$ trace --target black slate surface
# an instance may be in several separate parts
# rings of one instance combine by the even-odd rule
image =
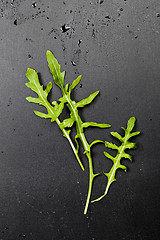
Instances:
[[[38,240],[86,239],[95,240],[151,240],[159,240],[160,216],[159,202],[160,198],[159,182],[160,158],[159,143],[160,117],[159,113],[160,101],[159,95],[160,87],[160,4],[158,0],[133,1],[129,0],[98,1],[48,0],[43,1],[17,0],[1,0],[0,5],[0,164],[0,239],[7,240],[27,239]],[[66,81],[70,83],[81,73],[83,77],[81,83],[74,91],[74,97],[77,101],[87,96],[96,90],[100,90],[100,94],[95,101],[80,112],[84,121],[93,121],[110,123],[113,131],[120,131],[121,126],[126,126],[126,122],[133,115],[137,118],[135,130],[139,130],[143,133],[135,139],[138,145],[138,149],[131,152],[134,159],[132,165],[127,161],[123,161],[128,167],[128,172],[119,171],[117,175],[117,182],[112,185],[107,197],[98,203],[90,204],[88,214],[84,217],[83,212],[88,187],[87,162],[81,146],[81,154],[86,171],[82,172],[78,165],[67,141],[63,137],[57,125],[47,120],[40,119],[34,115],[33,110],[40,110],[41,108],[26,101],[26,97],[34,94],[24,85],[27,81],[25,75],[28,67],[34,68],[40,74],[41,80],[45,86],[52,79],[47,64],[45,55],[48,49],[54,53],[63,68],[67,72]],[[97,145],[93,151],[95,171],[103,171],[110,168],[111,164],[103,155],[105,148],[101,145]],[[98,129],[87,129],[86,133],[89,143],[95,139],[113,140],[109,135],[110,130]],[[95,183],[92,198],[99,196],[104,191],[106,179],[101,176]],[[54,85],[51,99],[57,99],[61,96],[58,87]],[[67,111],[63,115],[67,117]]]

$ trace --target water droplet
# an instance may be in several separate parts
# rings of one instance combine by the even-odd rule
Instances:
[[[67,32],[70,28],[68,25],[67,27],[65,23],[60,29],[61,29],[63,33]]]
[[[99,2],[101,5],[104,1],[105,0],[100,0]]]
[[[73,61],[71,61],[72,65],[75,66],[76,66],[76,63]]]
[[[32,2],[32,7],[35,8],[36,8],[37,5],[35,1],[33,4]]]
[[[23,238],[26,238],[26,236],[27,235],[23,234],[18,235]]]
[[[92,37],[96,38],[95,37],[95,30],[93,28],[92,33]]]
[[[111,19],[112,18],[108,15],[110,14],[106,14],[105,18],[107,19]]]
[[[17,25],[17,19],[14,20],[14,25]]]
[[[78,46],[80,46],[80,45],[82,41],[83,40],[79,40],[78,42]]]

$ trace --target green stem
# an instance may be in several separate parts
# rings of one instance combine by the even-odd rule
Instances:
[[[84,214],[86,214],[88,210],[88,208],[90,201],[92,190],[93,180],[95,176],[93,172],[93,165],[92,161],[91,154],[90,152],[87,152],[86,155],[88,159],[89,163],[89,185],[87,198],[84,211]]]
[[[104,198],[107,194],[110,186],[110,184],[107,184],[107,186],[104,194],[100,196],[100,197],[96,199],[91,201],[91,203],[93,203],[99,201]]]
[[[90,146],[88,143],[86,138],[84,134],[82,125],[83,123],[78,113],[78,111],[76,111],[75,107],[72,102],[72,101],[67,95],[64,91],[63,93],[62,91],[63,95],[66,95],[66,97],[68,104],[74,115],[75,119],[77,132],[78,136],[82,143],[87,157],[88,158],[89,170],[89,185],[87,198],[84,211],[84,214],[88,213],[87,212],[90,201],[91,196],[92,188],[94,177],[95,177],[100,174],[94,174],[93,169],[93,164],[91,155]]]
[[[80,166],[83,171],[85,170],[83,165],[77,153],[77,151],[68,133],[65,129],[61,130],[63,131],[63,135],[67,138],[74,153]],[[58,118],[57,117],[56,121],[59,126],[60,124],[60,122]]]
[[[61,129],[63,133],[63,134],[68,140],[75,155],[77,159],[79,164],[80,164],[80,166],[84,172],[84,168],[82,163],[77,153],[77,150],[76,150],[74,145],[67,131],[64,129],[63,130]],[[54,114],[52,110],[52,108],[49,102],[44,99],[42,95],[42,99],[43,98],[46,108],[49,109],[50,113],[54,116]],[[60,127],[60,123],[61,123],[59,119],[57,117],[56,121],[59,127]]]

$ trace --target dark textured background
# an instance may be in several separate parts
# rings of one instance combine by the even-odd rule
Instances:
[[[0,0],[0,7],[0,240],[16,240],[20,239],[37,240],[53,240],[71,239],[82,240],[86,239],[95,240],[155,240],[159,239],[160,216],[160,191],[159,181],[160,159],[159,142],[160,118],[160,100],[159,96],[160,86],[160,2],[156,0],[86,0],[41,0],[36,2],[29,0]],[[137,117],[136,130],[140,130],[142,134],[134,139],[140,148],[131,152],[134,159],[133,165],[124,160],[129,169],[127,173],[119,171],[117,175],[117,182],[112,185],[109,194],[99,203],[91,204],[87,215],[83,216],[83,211],[88,187],[87,160],[80,150],[87,171],[83,173],[80,169],[69,145],[56,124],[39,118],[34,115],[33,110],[42,108],[26,101],[26,97],[34,94],[24,85],[27,81],[25,76],[27,68],[31,67],[40,73],[41,79],[45,86],[52,78],[49,72],[45,56],[47,49],[51,50],[67,73],[65,81],[71,83],[79,74],[83,75],[81,84],[74,90],[74,99],[79,100],[86,97],[91,93],[97,90],[101,92],[95,101],[80,112],[83,120],[111,123],[113,131],[120,131],[120,126],[125,126],[128,119],[132,116]],[[103,155],[105,149],[102,145],[98,145],[93,149],[94,163],[96,172],[108,169],[111,165]],[[109,130],[99,129],[87,129],[86,134],[90,143],[94,138],[110,140]],[[93,197],[99,196],[105,188],[105,177],[100,177],[94,184]],[[58,99],[60,92],[57,86],[54,86],[51,98]],[[71,27],[68,31],[62,32],[61,26]]]

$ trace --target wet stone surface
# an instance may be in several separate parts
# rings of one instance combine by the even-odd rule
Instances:
[[[81,240],[87,239],[92,240],[110,239],[115,240],[119,239],[134,240],[140,239],[155,240],[159,239],[159,204],[160,200],[159,183],[160,154],[158,149],[159,137],[159,108],[160,70],[159,66],[160,52],[159,44],[160,40],[160,12],[159,1],[132,1],[128,0],[118,1],[89,0],[91,1],[57,0],[53,1],[49,0],[0,0],[0,49],[1,53],[0,62],[0,204],[0,239],[7,240],[25,239],[30,240],[68,240],[72,239]],[[88,185],[88,163],[81,145],[79,151],[86,170],[81,171],[68,144],[56,124],[48,119],[39,119],[32,111],[45,111],[44,107],[29,103],[25,100],[27,96],[37,97],[24,85],[27,81],[26,74],[27,68],[32,68],[37,71],[41,82],[46,87],[49,81],[53,81],[47,65],[46,56],[46,50],[51,50],[61,65],[61,71],[66,71],[65,83],[71,84],[78,76],[82,75],[81,83],[72,91],[72,97],[78,102],[99,89],[100,93],[94,101],[83,109],[79,108],[79,113],[85,123],[91,121],[112,124],[111,128],[106,130],[94,128],[87,129],[85,133],[89,143],[96,139],[101,139],[105,141],[113,141],[110,131],[117,131],[121,133],[121,126],[124,126],[131,115],[137,118],[136,129],[142,132],[140,136],[134,139],[138,146],[137,150],[133,152],[133,163],[126,163],[128,170],[126,174],[122,171],[117,172],[117,180],[111,188],[106,198],[98,203],[90,204],[87,216],[83,215]],[[111,160],[107,161],[103,153],[106,149],[103,144],[96,144],[92,150],[95,173],[102,172],[101,176],[95,181],[92,198],[95,198],[103,193],[107,180],[103,173],[108,171],[112,165]],[[53,82],[53,91],[49,96],[49,100],[54,101],[61,97],[59,88]],[[69,113],[67,107],[59,119],[69,118]],[[76,134],[73,126],[73,139]]]

